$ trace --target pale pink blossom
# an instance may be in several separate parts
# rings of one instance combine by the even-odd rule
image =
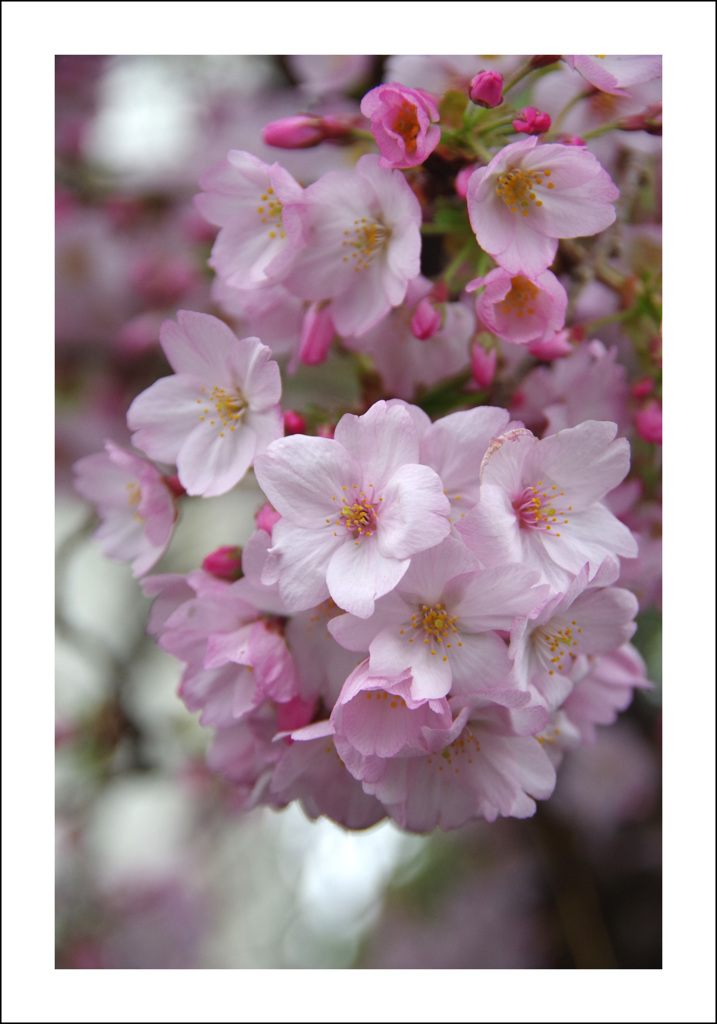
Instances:
[[[247,152],[231,150],[226,159],[202,175],[198,183],[204,191],[195,197],[195,205],[209,222],[221,228],[214,245],[209,263],[216,273],[234,287],[249,288],[280,280],[301,241],[284,222],[283,205],[300,201],[303,189],[289,173],[277,163],[269,165]]]
[[[414,698],[410,670],[391,678],[372,674],[365,659],[347,678],[331,714],[331,721],[339,755],[350,746],[361,755],[387,757],[422,755],[431,749],[425,739],[424,729],[450,729],[454,721],[447,699]]]
[[[466,287],[466,291],[471,292],[479,288],[483,289],[476,299],[476,313],[486,328],[502,339],[517,344],[549,341],[564,325],[568,298],[564,288],[552,272],[547,270],[533,279],[521,275],[513,276],[500,266],[487,273],[486,277],[473,280]]]
[[[629,95],[625,87],[647,82],[662,75],[662,57],[658,55],[649,56],[643,55],[591,55],[569,56],[564,55],[562,59],[572,68],[577,71],[592,85],[603,92],[619,96]]]
[[[441,302],[429,298],[433,290],[431,282],[421,275],[409,283],[404,303],[390,313],[379,323],[360,337],[345,340],[346,347],[371,354],[386,389],[396,396],[411,401],[419,386],[428,386],[467,367],[470,360],[469,343],[475,329],[476,320],[472,306],[462,302]],[[425,298],[434,311],[433,325],[440,318],[440,327],[429,337],[421,340],[414,331],[426,326],[426,321],[421,318],[420,324],[415,323],[415,314],[418,306]]]
[[[632,644],[626,643],[617,649],[586,659],[580,667],[581,671],[575,673],[574,687],[563,705],[563,710],[580,733],[583,743],[593,744],[597,737],[596,725],[613,725],[619,712],[625,710],[631,703],[635,689],[648,689],[652,686],[647,680],[644,660]]]
[[[532,136],[502,148],[487,166],[475,171],[469,182],[467,200],[471,223],[479,244],[511,275],[523,275],[533,279],[546,270],[555,257],[558,239],[594,235],[613,223],[616,216],[613,202],[619,195],[618,189],[593,155],[584,149],[556,144],[538,144],[538,137]]]
[[[238,340],[226,324],[207,314],[179,311],[176,322],[164,321],[160,333],[160,343],[176,375],[160,379],[135,399],[129,409],[127,419],[136,446],[157,460],[176,464],[179,478],[189,494],[208,496],[222,494],[230,489],[245,475],[255,456],[284,433],[280,410],[281,381],[278,365],[270,359],[271,351],[256,338]]]
[[[378,86],[367,93],[361,101],[361,112],[371,120],[371,129],[381,153],[378,166],[392,168],[408,168],[423,163],[440,141],[441,130],[436,123],[440,118],[434,98],[424,90],[412,89],[397,82],[390,82]]]
[[[324,814],[348,829],[365,829],[385,817],[385,810],[379,801],[365,793],[360,783],[348,772],[336,750],[330,722],[324,720],[292,732],[290,746],[283,751],[272,778],[270,790],[271,799],[286,803],[295,799],[299,800],[307,816],[314,819]]]
[[[106,440],[105,452],[87,456],[75,464],[75,490],[95,505],[102,521],[94,535],[101,543],[103,554],[112,560],[131,563],[134,577],[142,576],[156,564],[168,546],[178,514],[174,492],[161,472],[148,460]]]
[[[515,677],[518,687],[528,690],[552,711],[563,703],[573,687],[575,676],[585,673],[583,658],[590,656],[607,654],[619,648],[631,638],[636,628],[634,618],[638,610],[637,600],[630,591],[612,585],[617,575],[617,564],[608,559],[590,584],[588,580],[588,566],[584,566],[567,586],[564,593],[555,595],[530,619],[516,619],[511,630],[510,656],[515,666]]]
[[[364,791],[377,797],[400,827],[414,832],[426,832],[438,826],[445,829],[456,828],[479,816],[493,822],[499,815],[523,818],[536,813],[535,799],[547,799],[555,786],[555,770],[535,735],[548,724],[548,713],[543,707],[531,705],[528,693],[502,689],[475,693],[452,704],[457,716],[449,729],[423,727],[422,733],[427,752],[419,756],[384,758],[374,755],[363,755],[347,744],[341,744],[342,759],[354,776],[361,779]]]
[[[397,677],[409,672],[412,676],[411,693],[414,700],[435,700],[445,696],[506,685],[511,672],[505,644],[495,630],[509,630],[515,618],[531,615],[548,597],[548,587],[535,587],[539,575],[518,565],[506,565],[493,569],[481,569],[468,549],[454,537],[447,537],[440,545],[414,556],[409,569],[391,592],[377,601],[373,616],[363,620],[347,614],[333,619],[328,628],[337,641],[352,651],[369,651],[368,671],[372,676]]]
[[[305,190],[300,201],[284,209],[284,220],[289,231],[301,236],[306,244],[283,284],[295,295],[314,301],[331,300],[331,316],[338,332],[343,336],[361,335],[380,321],[392,308],[403,302],[409,282],[419,274],[421,242],[420,235],[421,213],[419,202],[401,172],[380,167],[378,155],[368,154],[359,159],[354,170],[329,172]]]
[[[606,558],[636,557],[638,547],[629,529],[610,512],[601,499],[622,481],[629,469],[630,449],[626,439],[615,437],[617,430],[615,423],[588,421],[539,440],[526,429],[514,429],[494,440],[483,459],[479,503],[457,526],[463,536],[486,566],[515,562],[539,570],[543,579],[560,592],[587,562],[592,579]]]
[[[419,463],[419,437],[410,415],[401,407],[378,402],[363,416],[344,415],[337,425],[334,439],[297,435],[276,441],[256,460],[255,471],[260,485],[283,518],[273,526],[271,559],[263,575],[264,583],[278,582],[280,591],[292,612],[310,608],[331,596],[340,607],[364,618],[372,614],[375,599],[391,590],[408,569],[412,555],[438,543],[451,530],[447,516],[450,508],[437,473]]]

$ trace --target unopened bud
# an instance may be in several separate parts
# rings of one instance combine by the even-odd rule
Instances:
[[[424,297],[418,304],[411,319],[411,330],[414,336],[420,340],[427,340],[434,336],[440,329],[442,324],[442,316],[440,311],[435,308],[428,297]]]
[[[206,556],[202,563],[202,569],[215,577],[229,582],[233,582],[241,578],[243,574],[241,565],[242,555],[242,548],[235,546],[223,546]]]
[[[480,343],[473,346],[471,354],[471,363],[473,379],[480,388],[486,388],[491,384],[494,379],[497,361],[497,350],[493,349],[486,351]]]
[[[652,400],[646,407],[636,412],[634,417],[635,421],[635,425],[639,435],[647,442],[655,444],[662,444],[662,411],[660,405],[657,400]]]
[[[662,136],[662,103],[656,103],[649,106],[643,111],[638,114],[625,117],[618,122],[618,126],[621,130],[628,131],[637,131],[642,130],[651,135]]]
[[[520,117],[515,119],[512,123],[515,131],[527,134],[539,134],[547,131],[551,125],[551,119],[548,113],[540,111],[533,107],[527,107],[521,113]]]
[[[308,115],[297,115],[271,122],[262,129],[262,140],[267,144],[278,148],[293,149],[309,148],[320,144],[325,137],[321,118]]]
[[[283,416],[285,433],[287,436],[297,434],[302,434],[306,432],[306,422],[302,416],[293,410],[286,409]]]
[[[336,332],[330,312],[329,306],[319,303],[315,303],[310,306],[305,315],[302,325],[298,356],[299,361],[306,365],[317,365],[321,363],[327,358],[328,352]]]
[[[480,71],[471,81],[469,93],[472,102],[486,108],[492,108],[500,105],[503,101],[502,91],[503,87],[503,78],[500,73],[492,71]]]
[[[558,358],[572,354],[573,348],[570,339],[571,335],[569,330],[566,329],[558,331],[550,338],[529,344],[528,349],[531,354],[540,360],[548,362]]]

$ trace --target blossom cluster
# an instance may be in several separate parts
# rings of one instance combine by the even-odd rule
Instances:
[[[135,452],[108,441],[105,455],[89,455],[76,464],[77,488],[104,517],[98,535],[108,556],[130,562],[153,604],[148,629],[183,666],[180,697],[213,733],[207,763],[235,786],[247,808],[300,801],[309,816],[325,815],[351,829],[365,828],[387,816],[409,831],[457,828],[473,818],[527,817],[552,794],[561,757],[611,722],[647,682],[644,662],[632,644],[639,593],[650,589],[637,494],[631,494],[629,429],[654,446],[661,430],[654,335],[640,350],[648,375],[629,387],[616,351],[577,330],[587,242],[616,225],[620,189],[582,136],[551,133],[551,117],[535,106],[514,111],[505,95],[525,75],[554,61],[558,76],[584,77],[612,98],[660,74],[654,59],[616,58],[600,74],[599,58],[533,58],[525,68],[480,69],[464,58],[392,58],[385,82],[364,93],[358,113],[310,113],[265,126],[265,141],[291,151],[330,144],[355,158],[304,183],[285,166],[235,148],[201,175],[195,207],[217,231],[210,257],[213,300],[235,327],[207,312],[180,310],[159,329],[160,345],[172,371],[135,397],[126,416]],[[147,575],[167,549],[181,502],[227,494],[251,471],[266,498],[246,545],[217,548],[194,572]],[[363,399],[339,417],[322,410],[282,408],[282,376],[324,362],[337,350],[356,367]],[[637,286],[616,267],[603,265],[594,282],[627,300]],[[426,238],[443,237],[438,271],[427,256]]]

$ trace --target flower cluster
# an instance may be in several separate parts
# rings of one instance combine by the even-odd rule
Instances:
[[[107,452],[77,463],[77,489],[98,507],[106,555],[131,562],[153,604],[148,630],[183,666],[179,695],[212,733],[209,766],[236,787],[246,808],[300,801],[309,816],[325,815],[349,828],[365,828],[387,816],[409,831],[456,828],[474,818],[527,817],[553,792],[560,760],[626,707],[635,689],[648,686],[644,662],[631,644],[640,594],[655,588],[654,562],[644,561],[637,541],[651,495],[624,490],[651,477],[646,455],[631,480],[630,429],[646,447],[661,443],[656,329],[635,316],[635,352],[649,383],[639,393],[626,386],[624,359],[580,328],[592,239],[615,225],[621,190],[583,137],[559,135],[544,105],[513,109],[508,96],[515,83],[546,63],[621,98],[623,85],[649,80],[660,71],[647,62],[594,69],[593,58],[555,57],[481,70],[455,58],[393,58],[383,82],[366,92],[357,111],[316,110],[265,125],[264,142],[286,149],[314,149],[325,142],[353,151],[355,160],[307,178],[238,148],[201,175],[195,206],[217,231],[210,257],[213,300],[234,327],[207,312],[180,310],[159,329],[159,342],[172,370],[133,399],[126,419],[137,454],[107,442]],[[194,571],[146,576],[168,546],[179,501],[227,494],[252,470],[266,500],[240,553],[235,532]],[[337,374],[353,374],[361,398],[340,408],[306,399],[300,410],[282,407],[282,377],[333,359]],[[597,321],[637,298],[638,283],[616,266],[602,263],[589,282],[612,293],[598,295]],[[644,283],[639,317],[656,306]]]

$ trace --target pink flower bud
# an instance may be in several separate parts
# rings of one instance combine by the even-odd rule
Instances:
[[[486,351],[479,343],[472,347],[471,358],[472,372],[474,380],[480,388],[486,388],[491,384],[495,374],[497,359],[497,349]]]
[[[297,115],[271,122],[264,127],[261,133],[264,143],[278,148],[293,149],[310,148],[318,145],[326,138],[321,118],[309,115]]]
[[[440,329],[442,324],[442,316],[440,311],[433,306],[429,298],[425,297],[418,303],[411,320],[411,330],[414,336],[420,340],[427,340],[434,336]]]
[[[468,182],[471,176],[478,167],[478,164],[470,164],[462,169],[458,174],[455,181],[455,190],[461,199],[467,199]]]
[[[299,361],[307,365],[316,365],[321,363],[326,359],[331,344],[335,335],[335,327],[328,306],[315,303],[310,306],[305,315],[302,325],[298,357]]]
[[[565,134],[566,135],[561,135],[559,141],[561,144],[586,148],[587,144],[580,136]]]
[[[286,435],[301,434],[306,433],[306,422],[302,416],[293,410],[287,409],[284,413],[284,427]]]
[[[540,111],[533,107],[527,107],[522,111],[521,116],[512,122],[515,131],[531,135],[543,133],[549,129],[551,125],[551,117],[546,113]]]
[[[242,555],[242,548],[235,546],[223,546],[206,556],[202,563],[203,570],[220,579],[233,582],[241,578],[243,574],[241,565]]]
[[[469,93],[472,102],[483,107],[492,108],[500,105],[503,101],[502,91],[503,87],[503,78],[500,73],[492,71],[480,71],[471,81]]]
[[[655,444],[662,444],[662,411],[659,402],[654,399],[644,408],[636,412],[634,417],[635,425],[639,435],[647,442]]]
[[[257,529],[265,531],[271,536],[273,526],[282,516],[277,512],[270,503],[266,502],[256,513],[255,518]]]
[[[643,111],[638,114],[625,117],[618,122],[619,128],[625,131],[634,131],[643,130],[649,134],[662,136],[662,103],[656,103],[649,106]]]
[[[641,399],[652,393],[656,384],[652,378],[646,377],[632,385],[631,390],[632,395],[637,399]]]
[[[570,341],[570,330],[555,331],[557,332],[550,338],[534,342],[528,345],[528,349],[530,353],[540,360],[548,362],[558,358],[572,354],[573,347]]]

